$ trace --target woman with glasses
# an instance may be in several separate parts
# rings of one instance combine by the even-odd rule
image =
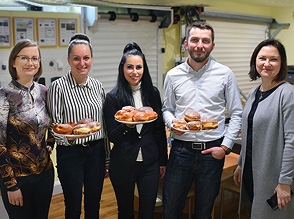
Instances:
[[[15,45],[10,54],[9,59],[9,72],[12,78],[11,82],[0,89],[0,160],[1,190],[3,202],[10,219],[47,219],[52,195],[54,179],[54,172],[52,162],[50,158],[54,141],[46,140],[46,134],[51,122],[50,118],[46,109],[46,87],[36,82],[42,73],[42,64],[40,60],[41,54],[37,43],[29,40],[23,40]]]

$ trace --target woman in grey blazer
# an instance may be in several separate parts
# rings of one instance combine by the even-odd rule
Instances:
[[[241,184],[240,203],[240,208],[246,201],[244,200],[250,200],[251,208],[251,219],[287,219],[293,217],[294,213],[294,200],[291,201],[291,187],[294,188],[293,184],[294,158],[294,88],[285,80],[287,73],[287,59],[284,46],[278,41],[274,39],[269,39],[261,42],[255,49],[251,57],[249,77],[253,80],[261,78],[261,84],[250,91],[243,113],[242,122],[242,147],[237,169],[234,174],[234,180],[237,185]],[[273,210],[267,202],[267,201],[273,194],[277,194],[278,209]]]

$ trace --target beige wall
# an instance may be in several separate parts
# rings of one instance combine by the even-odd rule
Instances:
[[[204,7],[204,10],[210,10],[224,12],[241,14],[258,16],[269,17],[275,18],[278,23],[290,23],[290,28],[284,28],[275,38],[280,40],[284,44],[287,51],[288,61],[288,65],[294,65],[294,52],[292,44],[292,37],[294,34],[294,23],[293,18],[294,14],[294,7],[276,7],[256,6],[249,4],[243,4],[228,0],[226,1],[222,1],[208,0],[207,3],[210,6]],[[164,40],[163,45],[165,45],[166,52],[163,55],[163,73],[165,73],[174,66],[173,62],[175,57],[179,57],[180,39],[180,21],[179,23],[168,28],[164,30],[164,34],[163,38]],[[271,32],[272,32],[276,29],[272,29]]]

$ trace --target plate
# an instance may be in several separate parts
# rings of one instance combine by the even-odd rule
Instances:
[[[62,137],[72,137],[77,138],[86,137],[96,134],[97,132],[86,134],[61,134],[54,132],[52,132],[56,135]]]
[[[181,129],[173,127],[172,128],[178,131],[185,132],[200,132],[205,130],[195,130]]]
[[[156,118],[152,120],[142,121],[133,122],[123,121],[115,119],[117,121],[124,124],[132,125],[141,124],[145,124],[150,123],[156,120],[158,118]]]

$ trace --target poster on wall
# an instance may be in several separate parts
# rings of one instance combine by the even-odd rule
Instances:
[[[14,18],[14,33],[15,43],[17,43],[22,40],[25,39],[35,40],[34,39],[34,19],[32,18]]]
[[[75,19],[59,19],[59,36],[60,34],[59,41],[59,45],[62,46],[67,46],[69,42],[71,37],[75,34],[77,30],[76,29],[76,23],[77,23]]]
[[[0,17],[0,47],[10,47],[11,45],[11,40],[9,36],[10,36],[10,19],[8,18]]]
[[[37,24],[38,30],[38,42],[40,46],[56,46],[57,42],[56,37],[56,20],[54,19],[38,19],[38,26]]]

